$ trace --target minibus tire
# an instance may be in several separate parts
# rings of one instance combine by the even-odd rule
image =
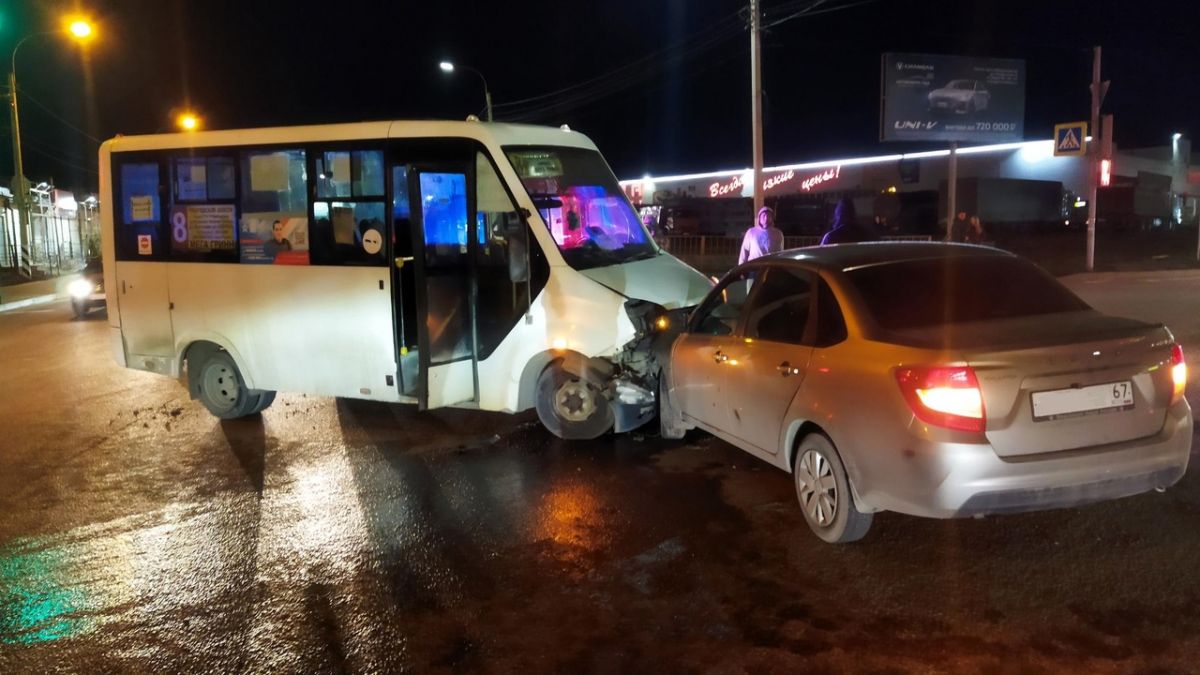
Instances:
[[[536,405],[538,416],[543,425],[554,435],[565,440],[590,440],[603,435],[613,427],[614,419],[610,405],[597,386],[565,370],[561,361],[555,361],[545,368],[538,379]],[[555,399],[567,385],[571,385],[573,394],[589,396],[584,403],[584,408],[590,408],[590,413],[583,419],[570,419],[560,414]]]
[[[255,412],[262,399],[260,393],[247,388],[238,368],[229,354],[223,351],[212,351],[199,365],[197,372],[197,397],[212,414],[221,419],[233,419],[247,416]]]

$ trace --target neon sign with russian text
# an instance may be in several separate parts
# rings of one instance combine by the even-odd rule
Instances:
[[[811,189],[826,182],[837,179],[840,175],[840,164],[834,167],[813,175],[801,182],[801,190],[806,191],[811,191]]]
[[[791,180],[795,177],[795,171],[791,169],[770,177],[763,182],[763,191],[766,192]]]
[[[713,183],[709,186],[709,193],[710,197],[723,197],[735,192],[740,192],[744,184],[743,176],[739,175],[724,183],[717,182]]]

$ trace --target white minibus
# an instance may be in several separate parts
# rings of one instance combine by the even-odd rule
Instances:
[[[696,304],[711,286],[704,276],[658,248],[639,220],[601,154],[587,137],[567,129],[467,121],[398,121],[115,137],[100,149],[104,270],[113,355],[123,366],[184,378],[190,393],[221,419],[252,415],[270,406],[277,391],[410,403],[425,409],[453,406],[499,411],[536,410],[545,427],[562,438],[590,438],[636,428],[655,413],[658,369],[647,347],[653,322],[665,311]]]

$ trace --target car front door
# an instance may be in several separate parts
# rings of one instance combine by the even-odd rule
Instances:
[[[684,416],[712,429],[725,430],[729,427],[729,400],[725,390],[725,373],[731,367],[729,353],[740,339],[738,332],[743,307],[759,272],[756,267],[730,276],[713,290],[692,317],[687,331],[676,340],[672,350],[670,374],[672,400]]]
[[[728,348],[729,364],[725,371],[725,386],[729,403],[728,432],[759,451],[773,455],[778,453],[787,411],[805,377],[813,349],[813,303],[817,279],[813,273],[797,267],[778,265],[770,267],[744,308],[743,338]]]

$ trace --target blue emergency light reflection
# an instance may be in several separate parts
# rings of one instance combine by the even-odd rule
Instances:
[[[425,244],[430,245],[452,245],[465,246],[468,240],[468,220],[466,185],[466,178],[465,174],[449,173],[421,173],[420,178]],[[477,222],[477,241],[482,244],[486,242],[485,214],[480,213]]]

